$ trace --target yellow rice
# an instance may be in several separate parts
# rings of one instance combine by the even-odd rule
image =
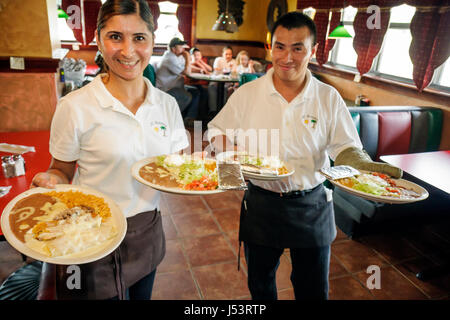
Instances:
[[[105,203],[104,199],[93,195],[88,195],[78,191],[71,191],[61,192],[52,191],[44,194],[57,198],[66,205],[69,209],[81,205],[88,206],[94,209],[95,213],[101,216],[103,221],[107,218],[111,216],[110,207]]]

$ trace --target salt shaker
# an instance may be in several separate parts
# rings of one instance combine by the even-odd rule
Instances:
[[[2,167],[5,178],[9,178],[14,177],[16,173],[15,170],[15,165],[14,161],[13,156],[3,156],[1,157],[2,163]]]
[[[14,155],[13,158],[15,166],[15,176],[20,176],[25,175],[25,161],[22,155]]]

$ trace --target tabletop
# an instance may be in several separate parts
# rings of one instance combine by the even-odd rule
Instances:
[[[394,155],[382,156],[379,158],[383,161],[398,167],[413,176],[449,194],[450,194],[450,150],[440,151]]]
[[[51,156],[49,152],[49,141],[50,131],[32,131],[28,132],[0,132],[0,143],[5,143],[29,146],[35,146],[35,152],[27,152],[22,155],[25,161],[25,165],[26,171],[24,176],[5,178],[2,171],[0,174],[0,186],[10,186],[12,187],[8,194],[0,198],[0,216],[3,211],[4,207],[17,195],[29,189],[32,179],[36,173],[46,171],[50,164]],[[0,152],[0,156],[8,155],[8,153]],[[0,235],[3,234],[0,227]]]
[[[229,82],[239,82],[239,77],[234,77],[230,75],[209,75],[197,73],[191,73],[187,75],[187,76],[192,79],[197,80],[204,80],[214,82],[224,82],[222,83]]]

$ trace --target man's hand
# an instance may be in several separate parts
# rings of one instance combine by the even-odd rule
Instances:
[[[401,169],[386,163],[376,162],[372,161],[372,160],[366,151],[353,147],[346,149],[339,154],[336,158],[334,164],[335,166],[342,165],[348,165],[356,169],[364,170],[368,171],[379,172],[386,174],[396,179],[401,178],[403,173]]]

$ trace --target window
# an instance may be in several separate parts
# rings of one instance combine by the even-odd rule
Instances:
[[[178,28],[178,19],[176,15],[178,4],[173,3],[169,1],[159,2],[160,15],[157,21],[158,27],[155,33],[155,44],[168,44],[172,38],[177,37],[184,40],[183,36]]]
[[[399,6],[391,8],[390,24],[384,38],[382,46],[378,55],[374,59],[371,70],[368,74],[373,74],[399,81],[412,83],[413,66],[409,54],[409,50],[412,39],[410,28],[410,23],[415,13],[415,7],[404,4]],[[329,64],[335,66],[357,71],[356,67],[357,55],[353,47],[353,38],[343,39],[337,39],[333,48],[330,53]],[[450,87],[450,58],[435,70],[431,85],[446,90]],[[344,9],[343,20],[344,26],[351,35],[354,36],[353,21],[357,12],[357,8],[349,6]]]
[[[357,8],[350,6],[345,8],[343,12],[343,20],[344,26],[349,33],[353,37],[349,38],[337,39],[331,53],[331,61],[337,64],[344,65],[344,66],[356,68],[357,55],[354,49],[352,40],[354,36],[355,34],[353,27],[353,21],[355,16],[357,12]]]
[[[66,21],[66,18],[62,17],[58,17],[57,24],[58,31],[60,40],[63,41],[78,42],[75,38],[72,30],[68,25]],[[61,0],[57,0],[57,9],[61,8]]]

